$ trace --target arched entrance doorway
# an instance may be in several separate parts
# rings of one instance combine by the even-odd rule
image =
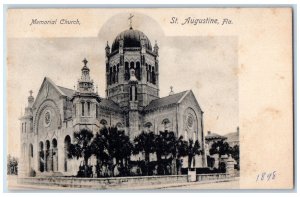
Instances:
[[[64,160],[64,170],[66,173],[69,169],[67,168],[69,168],[68,163],[68,150],[71,143],[71,139],[69,135],[68,134],[65,138],[64,143],[64,155],[65,153]]]
[[[39,143],[39,153],[38,151],[39,163],[38,161],[39,165],[39,170],[40,172],[44,172],[45,168],[45,162],[44,158],[45,160],[44,153],[44,145],[42,141]]]
[[[32,164],[33,156],[33,146],[30,142],[29,147],[28,161],[29,173],[32,169],[32,165],[33,166]]]
[[[52,141],[52,167],[53,171],[56,171],[54,172],[58,171],[58,151],[57,144],[57,140],[54,138]]]
[[[50,153],[50,143],[48,139],[45,144],[46,145],[45,156],[45,171],[49,172],[51,169],[49,168],[51,168]]]

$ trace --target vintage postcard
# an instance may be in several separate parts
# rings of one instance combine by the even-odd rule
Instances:
[[[90,190],[145,189],[186,189],[190,190],[213,189],[290,189],[294,188],[293,105],[293,65],[292,8],[88,8],[6,9],[6,16],[6,121],[7,183],[9,191],[84,189]]]

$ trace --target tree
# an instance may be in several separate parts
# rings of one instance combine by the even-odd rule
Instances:
[[[156,148],[155,143],[156,135],[152,132],[147,133],[143,131],[143,132],[138,135],[134,140],[134,154],[138,154],[140,152],[144,152],[145,156],[145,162],[147,170],[146,171],[146,175],[150,174],[149,173],[149,169],[148,167],[150,159],[150,154],[155,152]]]
[[[12,156],[9,154],[8,153],[7,160],[7,174],[10,175],[17,175],[18,173],[18,160],[17,158]]]
[[[188,142],[184,140],[183,136],[181,136],[177,139],[176,144],[176,148],[174,153],[173,151],[173,155],[176,159],[176,169],[177,175],[180,170],[182,166],[180,159],[182,157],[184,157],[188,155]]]
[[[211,147],[209,151],[210,155],[218,154],[219,158],[218,161],[219,159],[219,169],[220,167],[221,161],[221,157],[222,155],[226,155],[230,154],[230,147],[228,143],[223,140],[219,140],[219,141],[214,142]]]
[[[240,160],[239,155],[239,145],[235,145],[234,147],[230,147],[230,150],[229,151],[232,156],[233,160],[234,158],[237,163],[237,169],[239,169],[239,158]]]
[[[116,162],[116,166],[119,165],[121,166],[121,174],[127,173],[128,161],[130,156],[132,152],[133,146],[130,141],[129,137],[122,131],[119,130],[115,127],[112,127],[108,128],[104,128],[100,131],[100,135],[102,135],[103,142],[104,140],[105,142],[105,150],[109,157],[107,157],[109,160],[108,164],[110,165],[109,167],[112,172],[113,170],[114,165],[113,160],[115,158]]]
[[[78,132],[74,132],[74,135],[75,143],[70,145],[68,149],[68,154],[69,158],[74,158],[74,157],[78,159],[81,158],[83,158],[83,164],[84,172],[83,176],[86,177],[90,176],[88,173],[88,159],[92,156],[93,152],[92,141],[94,135],[93,134],[91,130],[84,128],[86,129],[83,129]]]
[[[108,131],[105,127],[98,132],[96,134],[91,144],[92,148],[92,152],[94,156],[95,155],[97,159],[97,174],[99,177],[100,169],[103,165],[108,166],[109,166],[109,162],[111,159],[111,158],[108,152],[108,141],[107,137],[108,135]]]
[[[176,152],[176,144],[177,140],[175,136],[174,132],[170,131],[170,132],[166,130],[167,131],[160,131],[155,140],[155,146],[157,158],[158,166],[158,174],[165,174],[167,165],[166,162],[167,162],[167,158],[171,153],[171,155],[172,157]],[[162,162],[162,156],[164,156],[164,162]],[[171,157],[171,160],[173,160],[173,158]]]
[[[188,142],[188,148],[187,152],[188,158],[188,168],[191,168],[191,165],[192,161],[196,155],[200,155],[202,152],[200,144],[198,140],[195,141],[195,144],[194,142],[191,138]]]

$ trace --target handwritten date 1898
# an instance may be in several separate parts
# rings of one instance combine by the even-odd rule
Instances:
[[[266,173],[268,172],[263,172],[257,175],[256,182],[261,181],[267,181],[274,180],[276,177],[276,171],[272,171],[274,172]]]

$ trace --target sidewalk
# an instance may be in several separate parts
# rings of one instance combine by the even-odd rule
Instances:
[[[18,184],[15,179],[8,179],[9,187],[8,191],[13,192],[29,191],[38,190],[54,190],[66,192],[67,191],[73,192],[76,191],[87,191],[87,190],[91,191],[112,190],[144,190],[167,189],[226,189],[239,188],[239,178],[230,178],[232,179],[217,180],[213,180],[198,182],[171,183],[165,184],[142,185],[131,185],[115,186],[111,185],[111,187],[104,189],[99,185],[99,187],[96,186],[92,188],[75,188],[58,186],[48,185],[36,185]]]

